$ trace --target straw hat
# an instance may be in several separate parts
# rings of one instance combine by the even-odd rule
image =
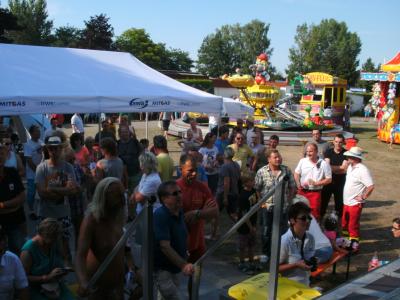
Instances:
[[[365,158],[363,156],[363,152],[362,148],[358,147],[353,147],[348,151],[344,152],[343,155],[349,157],[353,157],[361,159],[361,160]]]

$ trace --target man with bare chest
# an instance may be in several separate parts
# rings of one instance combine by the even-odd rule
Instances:
[[[119,179],[112,177],[107,177],[100,181],[96,188],[92,202],[89,204],[87,213],[82,223],[78,243],[78,248],[76,258],[76,268],[79,284],[78,294],[82,296],[87,296],[91,299],[123,299],[124,267],[124,248],[121,248],[99,279],[95,284],[93,289],[89,290],[88,283],[99,267],[115,246],[123,234],[124,216],[124,187]]]

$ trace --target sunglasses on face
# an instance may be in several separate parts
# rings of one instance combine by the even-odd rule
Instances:
[[[400,229],[400,228],[397,228],[393,226],[392,229],[392,231],[399,231]]]
[[[243,138],[239,137],[237,137],[236,140],[243,140]]]
[[[183,194],[182,193],[180,190],[178,190],[176,191],[175,191],[171,193],[169,193],[169,195],[177,197],[176,196]]]
[[[312,219],[311,216],[307,215],[307,216],[306,215],[302,216],[297,218],[295,218],[304,222],[309,221],[309,223]]]

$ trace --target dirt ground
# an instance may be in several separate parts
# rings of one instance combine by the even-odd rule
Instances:
[[[368,152],[364,162],[371,171],[375,184],[375,190],[368,200],[362,213],[361,222],[361,244],[360,252],[351,258],[350,280],[367,272],[367,265],[376,250],[380,259],[392,261],[398,258],[400,253],[400,240],[394,240],[391,234],[391,222],[393,218],[400,215],[400,145],[395,145],[393,150],[388,149],[388,145],[376,139],[376,123],[372,120],[365,122],[360,118],[352,118],[352,131],[359,140],[359,146]],[[345,282],[345,262],[338,262],[337,275],[332,275],[328,272],[324,273],[323,277],[316,280],[313,284],[322,287],[325,291]],[[236,238],[232,237],[213,255],[232,264],[237,262]],[[302,146],[280,146],[279,149],[282,154],[285,164],[294,169],[301,156]],[[180,153],[180,149],[175,137],[169,137],[169,149],[174,160],[177,164]],[[149,136],[150,144],[154,135],[161,133],[156,121],[151,121],[149,128]],[[144,122],[133,122],[139,139],[145,137]],[[221,232],[226,232],[231,224],[224,213],[221,217]],[[86,136],[94,135],[97,130],[97,125],[87,125]]]

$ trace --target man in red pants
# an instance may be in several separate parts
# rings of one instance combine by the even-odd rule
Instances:
[[[362,163],[363,155],[363,150],[359,147],[353,147],[344,153],[348,160],[348,165],[343,195],[343,200],[344,206],[342,220],[342,229],[344,232],[348,231],[353,251],[356,252],[359,250],[359,238],[360,236],[359,232],[361,211],[366,199],[370,196],[374,188],[374,184],[368,168]]]

